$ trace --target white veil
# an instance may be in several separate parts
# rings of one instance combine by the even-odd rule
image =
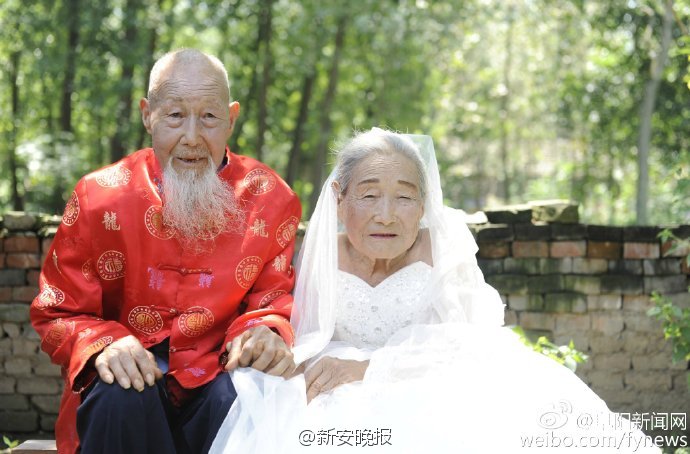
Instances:
[[[477,246],[465,222],[465,212],[444,206],[439,173],[432,138],[422,135],[404,135],[403,139],[412,141],[421,158],[426,176],[427,190],[421,227],[429,228],[432,245],[433,269],[421,297],[432,301],[432,316],[422,325],[412,325],[400,331],[388,344],[395,350],[395,344],[415,345],[439,334],[458,332],[456,328],[447,324],[463,323],[497,326],[503,325],[503,305],[497,292],[485,283],[475,257]],[[297,275],[291,321],[295,331],[294,357],[297,364],[310,360],[307,365],[313,364],[317,358],[324,355],[361,360],[374,356],[365,376],[374,379],[390,379],[397,375],[407,376],[411,369],[401,370],[402,363],[391,368],[384,348],[373,352],[353,347],[332,339],[336,322],[338,270],[338,240],[337,199],[332,187],[335,170],[323,186],[305,235],[297,262]],[[280,452],[280,437],[268,436],[274,424],[287,432],[307,409],[303,374],[286,381],[260,373],[250,368],[241,368],[230,373],[238,395],[214,442],[210,453],[257,452]],[[428,353],[414,348],[408,358],[414,369],[423,368],[424,361],[417,361]],[[396,134],[374,128],[377,134]],[[437,356],[443,358],[446,352],[442,351]]]
[[[475,257],[477,245],[465,222],[465,212],[444,206],[439,171],[431,136],[405,134],[404,139],[412,141],[418,151],[426,173],[427,188],[424,210],[421,226],[429,228],[432,244],[433,270],[423,298],[431,300],[435,316],[427,322],[465,322],[498,326],[503,325],[503,305],[497,292],[485,283]],[[323,186],[315,209],[308,226],[297,263],[298,276],[295,288],[291,322],[295,330],[295,345],[293,350],[296,362],[300,363],[319,354],[328,346],[334,332],[337,297],[337,280],[338,264],[337,241],[338,229],[336,196],[332,188],[335,170]],[[352,353],[336,354],[328,355],[353,358]],[[376,132],[385,135],[394,133],[374,128]]]

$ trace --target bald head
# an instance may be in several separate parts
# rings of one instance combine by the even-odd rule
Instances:
[[[161,91],[165,89],[166,85],[173,84],[180,78],[193,78],[200,82],[213,86],[217,86],[219,96],[224,104],[229,103],[229,82],[227,72],[225,68],[218,58],[195,49],[182,49],[165,54],[155,63],[151,71],[147,98],[153,105],[159,100]]]

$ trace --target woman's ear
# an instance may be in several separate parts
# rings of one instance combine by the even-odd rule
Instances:
[[[333,181],[331,187],[337,200],[337,202],[339,205],[343,198],[341,189],[340,185],[338,181]]]

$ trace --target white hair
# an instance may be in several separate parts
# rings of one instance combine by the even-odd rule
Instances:
[[[345,194],[350,183],[356,166],[364,159],[374,153],[386,153],[395,152],[411,160],[414,164],[418,174],[420,195],[424,201],[427,191],[427,179],[424,165],[419,150],[413,141],[404,135],[377,128],[373,128],[368,131],[358,133],[342,146],[337,153],[337,160],[333,178],[338,182],[343,193]]]
[[[232,187],[218,176],[212,159],[208,158],[208,165],[203,172],[197,172],[193,170],[176,171],[172,166],[172,159],[168,160],[163,173],[163,218],[165,225],[174,229],[177,237],[183,247],[202,253],[205,240],[211,240],[220,233],[227,232],[241,232],[245,219],[245,213],[240,207]]]

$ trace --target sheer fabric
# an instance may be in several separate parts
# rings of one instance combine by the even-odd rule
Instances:
[[[323,356],[370,361],[363,380],[338,387],[306,404],[304,377],[300,375],[287,381],[244,368],[231,372],[239,397],[218,434],[211,452],[330,452],[360,452],[362,445],[355,445],[357,434],[377,434],[376,452],[406,453],[429,452],[442,453],[516,452],[536,437],[552,437],[551,450],[583,448],[580,437],[634,434],[631,439],[650,444],[641,432],[608,427],[585,430],[578,426],[578,416],[586,413],[602,420],[616,419],[601,400],[567,368],[524,347],[512,332],[503,327],[503,304],[496,290],[486,284],[475,258],[477,246],[465,222],[465,213],[444,206],[433,144],[429,136],[408,136],[418,146],[427,173],[428,189],[422,226],[429,229],[432,246],[433,267],[418,262],[400,270],[375,287],[350,274],[338,270],[336,197],[331,188],[332,176],[326,181],[309,225],[298,261],[298,274],[292,318],[296,333],[295,358],[310,365]],[[556,437],[577,439],[577,444],[554,446]],[[597,452],[628,452],[632,449],[598,448]],[[322,436],[311,441],[301,438],[305,432]],[[345,442],[336,433],[354,435]]]

